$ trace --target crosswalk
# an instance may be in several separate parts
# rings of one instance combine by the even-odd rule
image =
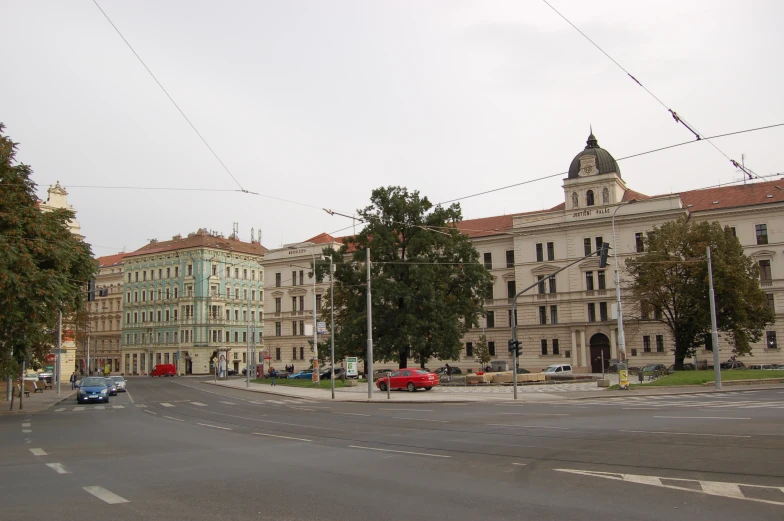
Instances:
[[[127,405],[83,405],[68,407],[59,407],[54,409],[55,413],[64,412],[79,412],[86,411],[127,409],[137,408],[142,409],[147,408],[148,404],[129,404]],[[282,406],[292,408],[307,406],[316,402],[308,400],[294,399],[284,399],[280,400],[247,401],[248,403],[256,405],[263,405],[277,407]],[[201,402],[181,401],[177,402],[154,402],[149,404],[149,406],[158,407],[158,406],[169,409],[175,409],[179,407],[195,406],[196,407],[209,407],[209,405]],[[235,402],[221,401],[218,403],[228,405],[239,405]]]
[[[739,391],[717,394],[702,394],[691,396],[637,396],[617,397],[592,400],[569,400],[550,402],[553,406],[568,406],[572,407],[593,406],[605,406],[636,409],[683,408],[706,409],[784,409],[784,400],[756,400],[754,394],[758,391]]]

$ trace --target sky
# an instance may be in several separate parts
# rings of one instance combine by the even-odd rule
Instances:
[[[242,240],[249,240],[251,228],[262,231],[262,244],[269,248],[300,242],[324,232],[337,236],[352,234],[352,219],[326,214],[323,207],[348,215],[368,205],[373,188],[402,185],[438,203],[563,172],[583,148],[591,126],[601,146],[618,158],[695,139],[666,109],[673,109],[705,137],[784,122],[782,72],[784,1],[718,1],[677,0],[547,0],[646,87],[649,94],[541,0],[290,0],[284,1],[96,0],[235,178],[235,182],[91,0],[1,0],[0,5],[0,46],[5,50],[0,88],[0,120],[19,147],[17,159],[33,168],[41,199],[57,180],[67,189],[84,235],[97,256],[136,250],[152,239],[165,240],[203,228],[230,234],[236,221]],[[745,164],[761,177],[784,172],[784,126],[713,140],[720,153],[707,140],[618,162],[627,187],[652,196],[736,182],[743,176],[723,154]],[[459,201],[465,219],[547,209],[563,201],[563,175]]]

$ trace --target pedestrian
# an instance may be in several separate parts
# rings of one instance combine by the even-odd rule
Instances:
[[[448,362],[445,367],[446,369],[446,370],[447,379],[450,383],[451,381],[452,368],[449,366]]]
[[[492,372],[492,369],[491,365],[488,364],[485,368],[485,372]]]
[[[271,386],[275,386],[276,370],[271,365],[269,372],[269,373],[271,380]]]
[[[76,389],[75,388],[76,377],[75,370],[70,377],[71,387],[72,390]]]

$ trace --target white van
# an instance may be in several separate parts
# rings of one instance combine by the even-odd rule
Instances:
[[[554,364],[549,366],[542,371],[543,373],[554,374],[571,374],[572,368],[570,364]]]

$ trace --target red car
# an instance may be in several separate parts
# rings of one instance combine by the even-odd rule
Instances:
[[[428,391],[434,386],[439,385],[439,379],[437,375],[422,369],[401,369],[392,373],[390,377],[385,377],[379,378],[376,382],[376,386],[382,391],[387,391],[387,384],[391,382],[390,389],[406,389],[412,393],[419,388],[423,388]]]

